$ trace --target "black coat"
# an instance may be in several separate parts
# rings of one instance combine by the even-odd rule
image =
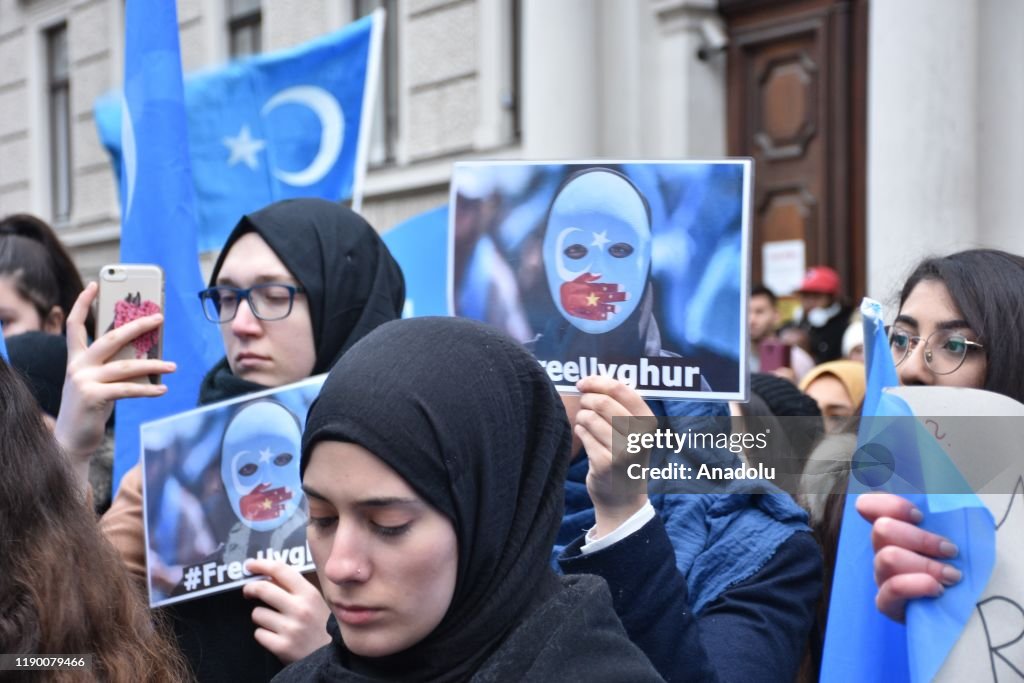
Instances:
[[[467,681],[473,683],[533,682],[588,683],[639,683],[662,681],[644,654],[630,641],[613,609],[608,587],[604,580],[590,575],[560,577],[561,586],[512,630]],[[366,683],[376,680],[352,672],[343,664],[344,651],[331,644],[318,650],[308,657],[287,667],[273,681],[281,683],[308,681]]]

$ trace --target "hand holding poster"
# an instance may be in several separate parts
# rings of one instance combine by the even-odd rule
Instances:
[[[650,398],[699,398],[703,400],[746,400],[747,384],[745,299],[747,288],[751,163],[745,160],[677,162],[527,163],[480,162],[455,164],[451,194],[449,291],[453,313],[494,324],[529,347],[560,390],[574,393],[576,381],[590,375],[610,375]]]
[[[320,376],[295,384],[212,405],[142,425],[145,524],[148,555],[147,570],[151,607],[165,605],[239,587],[252,578],[245,568],[246,559],[281,559],[302,572],[313,569],[305,534],[307,518],[299,473],[301,432],[307,411],[325,378]]]

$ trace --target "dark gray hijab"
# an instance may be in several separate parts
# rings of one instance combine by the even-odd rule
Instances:
[[[375,680],[459,681],[469,679],[512,629],[526,618],[532,608],[559,588],[548,561],[563,511],[563,488],[571,440],[570,428],[558,394],[533,356],[515,341],[480,323],[457,318],[422,318],[385,323],[352,347],[332,370],[309,413],[302,446],[302,472],[307,467],[312,449],[320,441],[352,442],[366,448],[401,475],[429,503],[452,521],[459,544],[457,584],[447,614],[433,632],[408,650],[383,658],[364,659],[347,652],[336,627],[331,629],[335,642],[325,679],[347,681]]]

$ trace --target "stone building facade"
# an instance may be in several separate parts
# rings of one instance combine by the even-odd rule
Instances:
[[[340,27],[379,4],[389,8],[389,39],[382,99],[372,146],[373,162],[365,184],[364,213],[380,231],[446,201],[452,162],[459,159],[708,158],[727,154],[727,56],[716,42],[726,26],[722,5],[770,5],[760,0],[380,0],[177,0],[185,72],[222,63],[233,54],[291,46]],[[866,139],[866,290],[884,297],[908,265],[924,253],[980,244],[1024,252],[1024,233],[1017,225],[1016,197],[1024,177],[1024,82],[1013,72],[1024,46],[1011,32],[1024,22],[1024,3],[1008,0],[862,0],[869,4]],[[91,109],[96,97],[119,84],[123,67],[123,0],[0,0],[0,214],[29,210],[53,222],[73,250],[84,275],[117,258],[119,229],[116,182],[95,130]],[[818,0],[779,0],[812,4]]]

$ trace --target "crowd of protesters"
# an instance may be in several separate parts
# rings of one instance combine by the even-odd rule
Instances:
[[[98,680],[548,681],[814,681],[819,667],[846,480],[841,471],[818,477],[820,463],[849,460],[856,445],[851,429],[865,396],[864,341],[834,270],[812,267],[797,290],[800,304],[789,325],[781,325],[776,294],[761,286],[750,294],[751,400],[732,409],[745,419],[810,419],[809,436],[765,452],[734,454],[734,461],[782,468],[804,484],[791,491],[668,494],[621,486],[623,470],[635,461],[614,452],[615,417],[710,421],[729,416],[729,406],[712,402],[647,400],[618,380],[594,376],[578,382],[579,396],[560,396],[527,349],[486,325],[452,318],[400,319],[406,294],[402,272],[373,228],[357,214],[331,201],[285,200],[240,218],[196,303],[221,330],[225,355],[205,376],[196,403],[206,405],[329,373],[304,427],[299,465],[309,506],[307,536],[316,571],[306,577],[283,561],[253,560],[247,568],[269,580],[151,611],[144,600],[147,559],[142,468],[129,470],[109,503],[111,413],[119,399],[163,395],[167,386],[132,380],[175,372],[174,364],[157,358],[107,362],[120,348],[163,324],[158,313],[107,331],[94,330],[90,314],[97,286],[84,286],[68,254],[47,224],[25,214],[0,221],[0,318],[10,351],[10,365],[0,361],[0,528],[6,536],[0,563],[0,653],[92,653]],[[925,260],[906,279],[889,341],[903,384],[982,388],[1022,400],[1024,372],[1019,352],[1024,332],[1024,258],[993,250],[972,250]],[[961,577],[949,567],[946,540],[917,528],[922,514],[901,497],[863,496],[857,508],[874,525],[878,610],[901,621],[908,601],[933,597]]]

